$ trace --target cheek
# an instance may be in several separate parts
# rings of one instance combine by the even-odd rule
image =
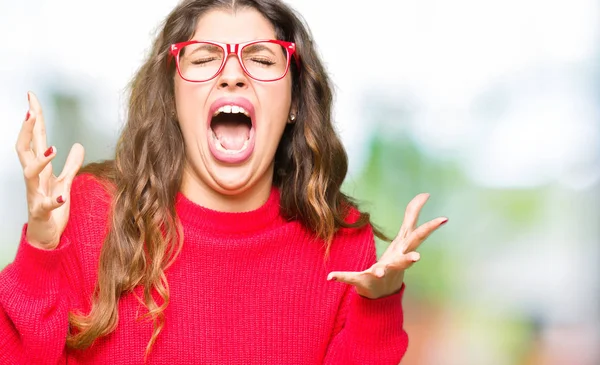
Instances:
[[[282,82],[281,84],[271,85],[273,86],[263,91],[262,103],[266,108],[271,123],[282,124],[283,127],[287,122],[291,104],[291,84],[288,82]]]
[[[176,80],[174,87],[177,114],[180,125],[185,137],[186,134],[195,133],[202,121],[205,113],[203,108],[206,103],[206,96],[202,96],[207,93],[202,85],[193,84]]]
[[[190,110],[197,106],[197,103],[193,103],[192,101],[195,97],[194,96],[197,91],[196,91],[191,83],[180,82],[175,84],[175,99],[178,111],[181,117],[188,115]]]

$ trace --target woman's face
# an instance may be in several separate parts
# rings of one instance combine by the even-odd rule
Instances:
[[[185,142],[186,166],[184,173],[182,191],[190,199],[209,208],[224,211],[234,211],[256,209],[267,199],[272,183],[274,155],[290,114],[292,81],[290,72],[281,80],[270,82],[255,81],[244,72],[236,56],[230,55],[227,59],[222,72],[210,81],[196,83],[185,81],[176,73],[174,83],[177,114]],[[273,25],[256,10],[245,8],[235,12],[218,10],[210,11],[201,17],[192,40],[217,42],[235,44],[260,39],[276,39]],[[251,121],[244,122],[242,114],[249,114]],[[246,112],[240,114],[239,106]],[[231,110],[239,113],[226,113]]]

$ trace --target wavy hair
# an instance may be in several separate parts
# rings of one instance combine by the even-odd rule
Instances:
[[[243,8],[254,8],[273,24],[278,39],[295,42],[301,62],[301,70],[292,63],[292,101],[297,109],[296,122],[286,127],[275,156],[273,184],[279,187],[281,195],[281,214],[288,219],[300,221],[324,241],[326,258],[333,238],[338,228],[358,228],[370,223],[369,214],[362,213],[350,222],[347,217],[350,208],[357,205],[340,190],[347,172],[347,155],[332,123],[332,85],[314,46],[310,32],[298,15],[280,0],[185,0],[168,15],[147,59],[131,82],[127,121],[117,144],[114,160],[87,165],[80,171],[93,174],[111,190],[112,200],[108,232],[101,249],[98,277],[90,313],[71,313],[69,317],[70,331],[67,341],[68,348],[86,349],[98,338],[112,332],[118,324],[118,303],[121,295],[139,286],[143,287],[143,297],[138,298],[149,310],[143,317],[153,321],[153,332],[146,349],[147,356],[165,323],[164,311],[169,303],[169,289],[164,270],[176,259],[183,243],[183,234],[175,209],[175,199],[181,185],[185,157],[183,137],[175,115],[174,80],[175,64],[169,61],[168,49],[171,44],[191,39],[201,16],[209,10],[220,9],[233,11]],[[158,303],[152,296],[153,290],[161,297]],[[375,235],[383,239],[387,238],[374,228]]]

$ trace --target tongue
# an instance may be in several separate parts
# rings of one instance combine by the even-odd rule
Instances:
[[[213,126],[212,128],[214,132],[221,144],[225,149],[232,150],[240,150],[242,147],[245,141],[249,139],[249,135],[250,129],[248,125],[239,123],[221,122]]]

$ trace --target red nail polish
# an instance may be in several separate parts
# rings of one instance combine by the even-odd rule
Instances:
[[[53,152],[53,147],[48,148],[45,152],[44,155],[46,157],[50,156]]]
[[[446,223],[447,221],[448,223],[448,218],[447,218],[441,222],[440,225],[442,225]]]
[[[62,204],[64,201],[63,197],[61,196],[63,195],[61,195],[56,198],[58,199],[56,199],[59,204]]]
[[[30,112],[28,111],[26,115],[25,121],[27,121],[30,117]]]
[[[330,279],[333,281],[337,281],[337,276],[336,278],[335,276]]]
[[[28,91],[27,94],[28,101],[30,101],[30,95]]]

